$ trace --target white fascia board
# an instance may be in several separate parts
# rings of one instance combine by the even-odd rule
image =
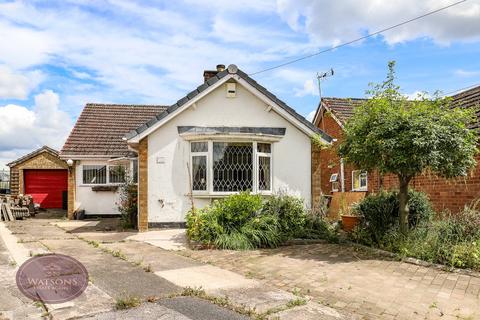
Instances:
[[[330,113],[331,116],[337,123],[341,128],[342,130],[344,129],[344,125],[342,123],[334,113],[327,105],[322,102],[321,105],[321,107],[325,108],[326,111]]]
[[[60,159],[65,160],[71,159],[74,160],[108,160],[112,158],[113,157],[120,157],[123,155],[114,155],[110,156],[102,155],[62,155],[61,154]]]
[[[168,115],[144,131],[132,138],[127,140],[128,144],[132,143],[133,144],[138,143],[145,137],[149,135],[160,127],[162,126],[187,109],[193,106],[201,99],[207,95],[212,91],[219,87],[233,77],[233,74],[229,74],[224,77],[220,79],[215,83],[207,88],[192,99],[176,110],[172,113]]]
[[[291,115],[285,110],[269,98],[259,91],[254,87],[244,80],[239,76],[233,78],[243,86],[250,92],[267,104],[270,105],[275,112],[291,123],[301,131],[308,136],[311,137],[317,134],[317,133],[299,121],[295,117]],[[331,144],[332,143],[327,141],[321,137],[322,141],[327,144]]]

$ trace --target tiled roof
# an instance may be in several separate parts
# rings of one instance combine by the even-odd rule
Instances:
[[[356,98],[340,98],[326,97],[322,99],[322,103],[327,106],[340,122],[343,124],[350,118],[353,116],[355,107],[359,106],[366,101],[366,99]]]
[[[322,103],[330,109],[343,125],[347,120],[353,116],[355,108],[365,102],[368,99],[358,98],[338,98],[326,97],[322,99]],[[476,106],[480,106],[480,86],[464,91],[451,97],[452,99],[452,106],[457,107],[463,107],[468,108]],[[480,109],[477,112],[477,122],[472,128],[480,128]]]
[[[154,118],[128,133],[125,138],[130,139],[143,132],[154,125],[159,121],[175,111],[199,94],[229,74],[236,74],[278,105],[288,113],[310,129],[311,130],[319,134],[327,141],[332,141],[332,138],[303,117],[281,100],[242,71],[234,65],[229,65],[228,68],[211,77],[204,83],[169,107],[163,112],[159,114]]]
[[[480,86],[467,90],[453,96],[452,97],[452,104],[457,107],[471,108],[472,107],[480,107]],[[471,127],[474,129],[480,128],[480,108],[476,110],[477,121]]]
[[[129,153],[127,143],[123,139],[126,133],[136,128],[165,110],[166,106],[154,105],[136,105],[87,103],[84,108],[63,147],[60,153],[61,156],[68,155],[91,155],[113,157],[124,156]]]
[[[6,165],[11,167],[30,159],[34,157],[43,152],[47,152],[55,156],[56,156],[60,155],[58,151],[47,146],[42,146],[42,147],[35,150],[7,164]]]

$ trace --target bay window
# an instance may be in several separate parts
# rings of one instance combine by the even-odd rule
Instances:
[[[190,143],[191,147],[191,166],[192,190],[196,193],[202,193],[225,194],[243,191],[262,192],[270,192],[272,188],[272,174],[271,143],[243,142],[205,141],[199,142],[195,141]]]

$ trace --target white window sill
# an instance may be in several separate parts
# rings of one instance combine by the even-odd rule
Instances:
[[[229,193],[194,193],[192,194],[193,198],[225,198],[232,195],[239,194],[239,192],[233,192]],[[263,192],[253,193],[251,194],[257,194],[261,195],[266,196],[272,195],[272,192],[268,191],[261,191]]]
[[[123,185],[123,183],[118,183],[114,184],[81,184],[77,186],[80,187],[88,187],[103,186],[107,187],[114,186],[118,186],[116,187]]]
[[[361,189],[356,189],[350,190],[353,192],[366,192],[369,190],[367,188],[363,188]]]

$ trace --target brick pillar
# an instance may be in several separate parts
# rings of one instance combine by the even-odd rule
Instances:
[[[311,148],[311,199],[312,203],[311,205],[313,209],[319,202],[322,193],[321,184],[321,150],[319,147],[312,143]]]
[[[141,232],[148,231],[148,136],[139,142],[138,151],[138,163],[139,167],[138,174],[138,230]]]
[[[18,172],[18,194],[23,194],[25,193],[24,188],[24,171],[23,169],[19,169]]]
[[[67,216],[69,220],[73,220],[74,218],[75,205],[76,197],[76,164],[74,163],[68,170],[68,191],[67,212]]]

